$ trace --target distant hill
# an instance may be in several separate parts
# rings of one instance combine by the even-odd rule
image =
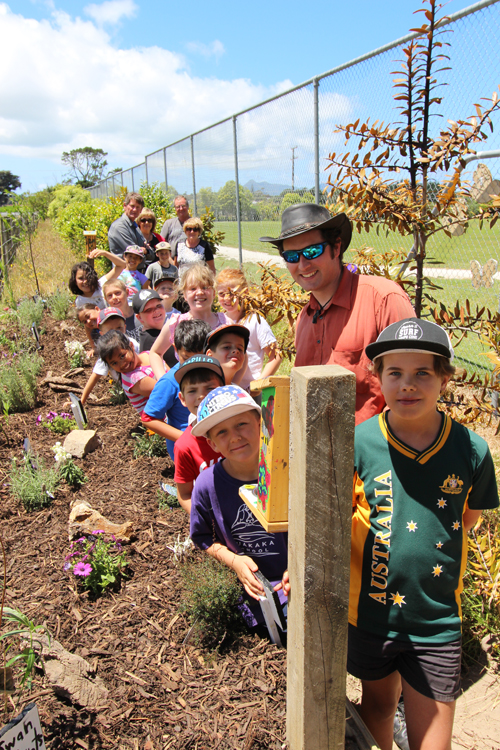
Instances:
[[[262,191],[265,195],[275,196],[280,194],[284,190],[291,190],[291,186],[286,185],[282,184],[274,184],[263,181],[264,182],[257,182],[252,179],[242,186],[248,189],[252,192]]]

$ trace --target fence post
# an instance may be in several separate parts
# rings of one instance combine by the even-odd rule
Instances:
[[[148,169],[147,156],[145,156],[145,163],[144,161],[145,167],[145,174],[146,182],[147,186],[149,186]]]
[[[291,589],[288,611],[287,664],[287,738],[291,750],[340,750],[344,748],[345,729],[347,622],[352,494],[355,391],[355,375],[336,364],[331,366],[294,368],[291,372],[290,420],[289,529],[289,569]]]
[[[135,192],[134,177],[134,168],[132,168],[131,171],[132,188],[132,192]]]
[[[314,158],[315,180],[315,203],[319,206],[320,187],[319,164],[319,79],[315,77],[314,82]]]
[[[197,216],[197,202],[196,193],[195,172],[194,149],[194,136],[192,135],[190,136],[191,146],[191,151],[192,171],[193,193],[193,201],[194,215]]]
[[[241,222],[240,207],[239,184],[238,158],[237,143],[237,120],[236,116],[233,116],[233,144],[234,150],[235,172],[236,214],[238,233],[239,263],[241,269],[243,263],[242,248]]]
[[[0,215],[0,229],[1,251],[1,257],[3,265],[4,277],[5,280],[8,280],[9,272],[8,252],[7,247],[7,229],[6,222]]]
[[[164,147],[163,150],[164,173],[165,185],[165,193],[168,194],[168,189],[167,168],[166,147]]]

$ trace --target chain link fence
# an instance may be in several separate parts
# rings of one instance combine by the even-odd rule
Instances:
[[[8,279],[9,269],[13,262],[16,256],[17,250],[20,244],[20,238],[21,228],[19,224],[8,212],[0,214],[0,258],[1,262],[0,275],[0,293],[3,288],[4,280]]]
[[[301,200],[320,203],[327,200],[328,154],[353,149],[345,146],[343,136],[333,132],[338,125],[345,125],[358,119],[394,123],[402,120],[394,95],[393,81],[401,67],[404,47],[414,34],[405,37],[313,79],[293,89],[146,156],[144,163],[109,177],[90,190],[93,198],[114,196],[121,187],[137,191],[143,181],[159,183],[173,195],[184,194],[188,198],[193,214],[201,214],[207,205],[214,211],[218,228],[225,232],[225,245],[241,250],[274,252],[257,240],[262,235],[278,236],[282,210],[299,196]],[[474,104],[492,95],[500,82],[500,0],[483,0],[451,16],[442,39],[451,45],[442,51],[450,56],[450,69],[437,74],[442,100],[431,123],[435,136],[447,120],[467,119],[475,114]],[[485,265],[489,259],[499,259],[500,223],[491,230],[473,224],[463,235],[448,238],[441,232],[428,241],[428,254],[441,262],[440,270],[429,268],[442,288],[435,297],[448,304],[467,298],[496,311],[499,303],[500,277],[493,276],[494,264]],[[487,201],[489,195],[500,191],[500,138],[498,126],[480,146],[482,157],[467,164],[462,177],[472,183],[479,163],[486,165],[487,172],[482,171],[481,188],[474,193],[478,203]],[[367,245],[381,251],[400,249],[407,253],[411,248],[412,238],[372,233],[354,235],[352,247]],[[476,289],[472,286],[471,261],[477,261],[475,279]],[[420,14],[414,23],[422,24],[425,18]],[[493,125],[500,119],[496,113]]]

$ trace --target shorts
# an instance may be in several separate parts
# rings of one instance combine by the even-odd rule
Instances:
[[[364,631],[349,624],[348,635],[348,653],[347,668],[348,672],[359,679],[369,681],[382,679],[398,670],[402,678],[415,690],[426,697],[443,702],[451,702],[457,698],[460,689],[461,653],[461,638],[448,643],[438,644],[418,644],[400,640],[391,639]]]

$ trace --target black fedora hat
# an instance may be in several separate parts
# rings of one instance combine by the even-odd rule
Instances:
[[[343,243],[344,250],[348,248],[352,235],[352,224],[344,212],[332,217],[329,211],[324,207],[313,204],[295,204],[285,209],[282,215],[281,233],[278,238],[266,237],[261,237],[259,241],[268,242],[280,247],[284,239],[296,236],[314,229],[338,229]]]

